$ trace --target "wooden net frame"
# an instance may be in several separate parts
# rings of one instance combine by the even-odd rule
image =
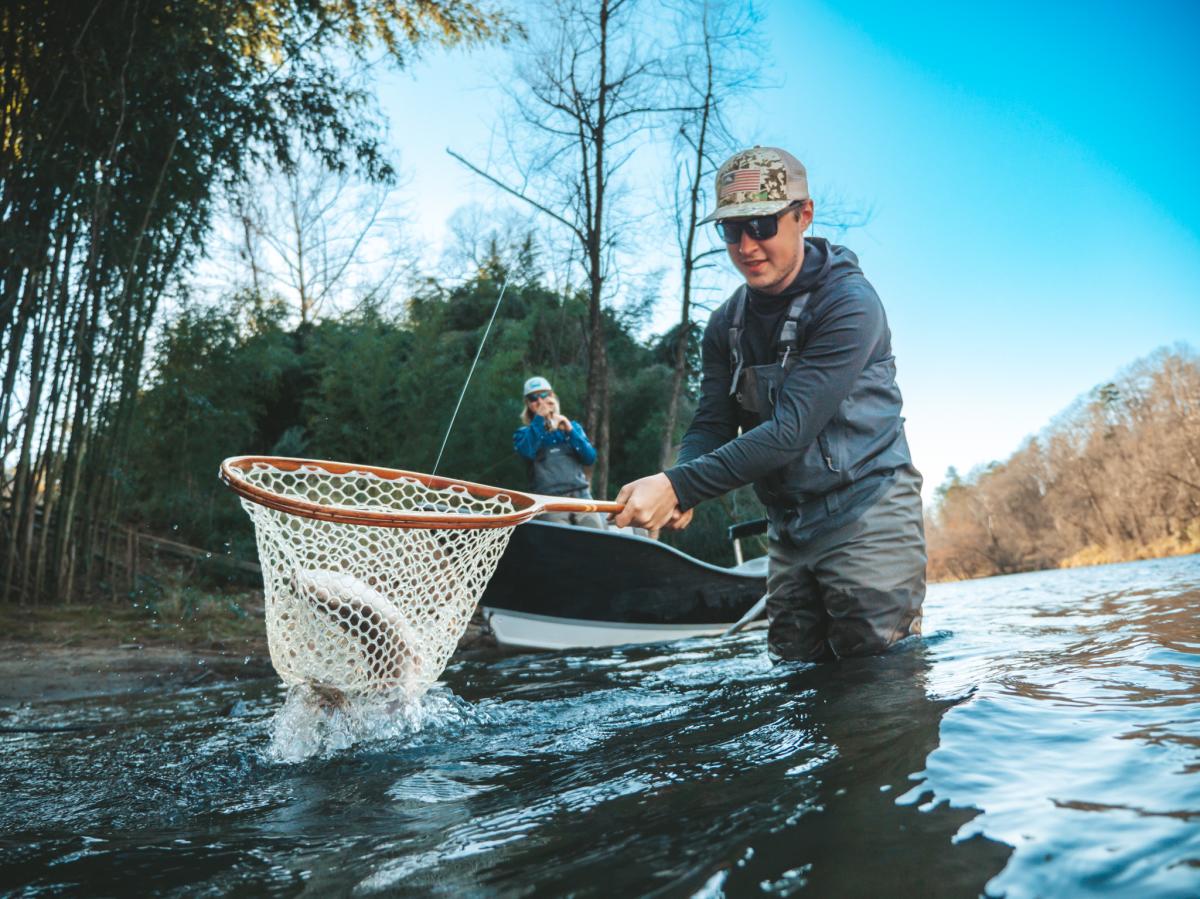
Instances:
[[[239,495],[255,526],[258,553],[263,573],[268,643],[273,665],[287,684],[305,683],[350,692],[384,690],[419,695],[439,678],[505,548],[513,528],[546,511],[618,512],[620,504],[544,496],[407,471],[329,461],[262,456],[226,458],[219,469],[222,480]]]

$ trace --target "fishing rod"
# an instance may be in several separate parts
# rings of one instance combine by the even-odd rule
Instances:
[[[499,309],[507,288],[508,280],[508,275],[506,274],[497,300],[490,318],[459,396],[434,465],[431,474],[436,475],[453,427],[466,392]]]

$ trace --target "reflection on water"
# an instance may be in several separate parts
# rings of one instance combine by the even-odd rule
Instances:
[[[0,722],[9,728],[83,726],[67,733],[0,733],[0,891],[180,892],[190,894],[576,894],[922,896],[1186,895],[1200,893],[1200,560],[1192,558],[934,586],[927,605],[927,637],[887,656],[823,666],[770,667],[760,633],[730,639],[459,662],[421,705],[381,717],[361,709],[322,719],[268,681],[107,700],[62,702],[22,710]]]

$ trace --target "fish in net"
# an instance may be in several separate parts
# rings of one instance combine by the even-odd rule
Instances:
[[[239,496],[255,527],[258,554],[263,574],[266,625],[271,662],[285,684],[307,684],[334,705],[346,694],[385,693],[417,698],[437,680],[457,645],[515,527],[546,511],[620,512],[620,504],[536,495],[412,472],[326,461],[243,455],[222,462],[221,477]]]

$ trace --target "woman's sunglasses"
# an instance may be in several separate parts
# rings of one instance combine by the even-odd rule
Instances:
[[[553,395],[551,391],[542,391],[530,394],[526,398],[528,402],[532,402],[548,398]]]
[[[736,244],[740,242],[743,232],[749,235],[753,240],[760,241],[772,238],[777,234],[779,218],[783,215],[797,208],[800,204],[796,201],[777,213],[747,219],[727,220],[716,221],[715,225],[719,234],[727,244]]]

